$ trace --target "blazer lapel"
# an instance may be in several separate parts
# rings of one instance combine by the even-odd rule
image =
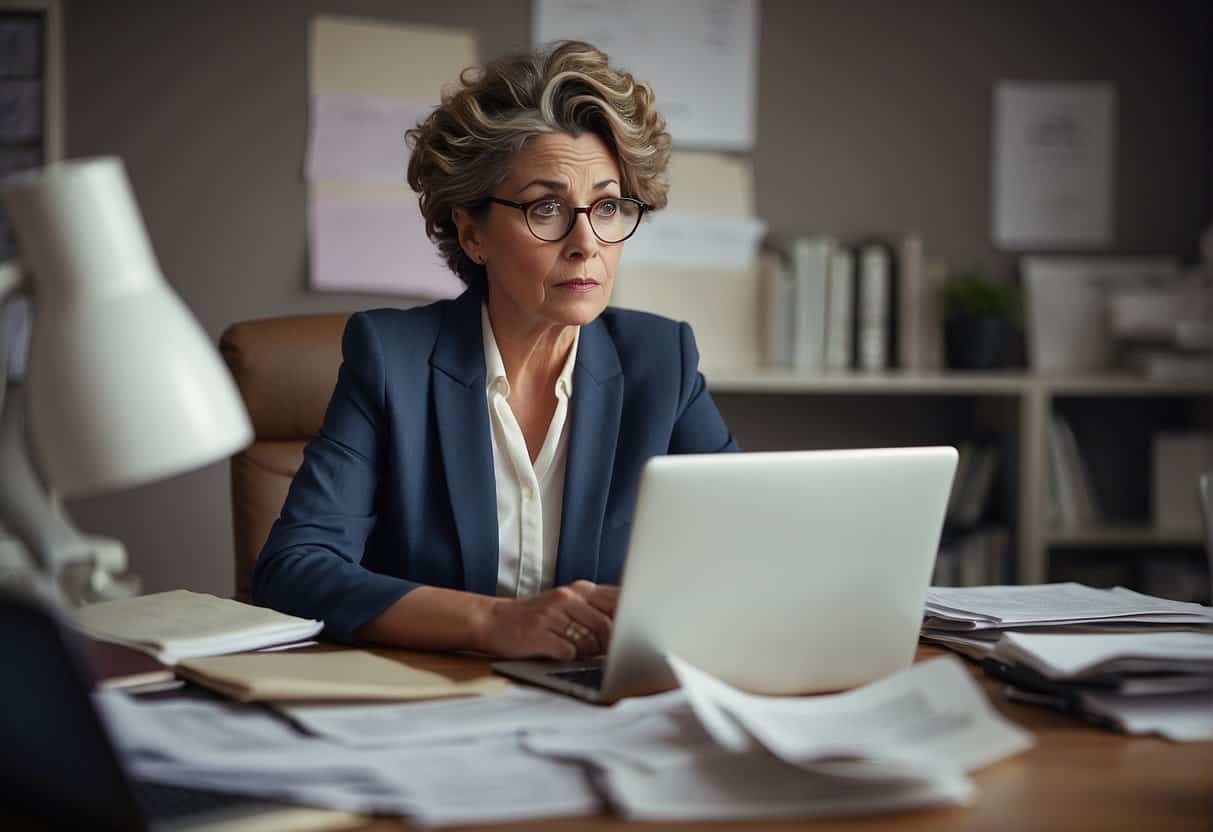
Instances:
[[[491,438],[486,402],[484,361],[480,316],[481,294],[469,289],[448,305],[430,361],[431,365],[439,441],[461,553],[466,590],[487,595],[495,595],[498,564],[498,534]]]
[[[624,378],[615,345],[600,318],[582,327],[574,373],[561,526],[555,581],[559,586],[581,579],[594,580],[597,573],[599,547],[612,474],[622,409]]]

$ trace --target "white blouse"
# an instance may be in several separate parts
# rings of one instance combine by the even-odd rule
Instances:
[[[486,305],[481,308],[483,344],[486,370],[486,398],[490,421],[496,495],[499,548],[499,561],[496,595],[502,597],[527,597],[547,590],[553,587],[561,521],[567,452],[567,417],[580,330],[576,331],[571,349],[555,385],[556,408],[539,454],[532,465],[522,431],[507,401],[510,391],[503,361],[492,330]]]

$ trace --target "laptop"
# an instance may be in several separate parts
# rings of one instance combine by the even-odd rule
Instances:
[[[492,664],[498,673],[600,704],[670,689],[678,685],[663,656],[667,651],[734,686],[757,693],[792,694],[846,690],[902,669],[912,662],[957,460],[953,447],[661,456],[650,459],[642,473],[611,641],[606,657],[580,662],[505,661]]]
[[[251,821],[273,829],[331,828],[353,820],[349,814],[258,801],[252,798],[129,780],[89,696],[83,664],[75,651],[75,637],[44,604],[24,593],[0,589],[0,666],[5,670],[0,699],[0,825],[11,823],[17,828],[116,830],[217,830],[242,827]]]

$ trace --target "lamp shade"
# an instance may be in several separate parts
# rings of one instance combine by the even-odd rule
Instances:
[[[53,488],[65,496],[82,496],[130,487],[177,474],[223,459],[251,442],[252,428],[235,385],[207,335],[160,273],[121,161],[115,157],[64,162],[6,179],[0,188],[30,280],[34,319],[27,377],[29,431],[37,463]]]

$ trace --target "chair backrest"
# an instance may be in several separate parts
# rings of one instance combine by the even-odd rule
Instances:
[[[1209,563],[1210,585],[1210,602],[1213,603],[1213,471],[1203,473],[1199,478],[1199,492],[1200,502],[1205,528],[1205,543]]]
[[[304,446],[319,430],[336,381],[341,358],[341,340],[348,314],[289,316],[234,324],[221,335],[220,350],[234,377],[250,416],[254,431],[254,443],[231,459],[231,483],[235,552],[236,599],[250,601],[252,569],[274,521],[279,516],[290,482],[302,461]]]

